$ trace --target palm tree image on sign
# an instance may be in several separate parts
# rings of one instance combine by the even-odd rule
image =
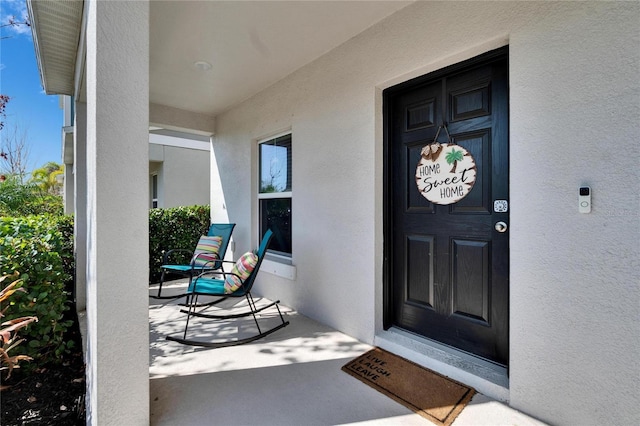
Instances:
[[[460,150],[456,151],[453,147],[447,154],[445,158],[448,164],[453,164],[453,166],[450,172],[451,173],[455,173],[458,161],[462,161],[464,155],[462,151]]]
[[[476,180],[477,170],[474,158],[464,147],[454,144],[447,144],[433,143],[421,148],[421,158],[416,169],[416,184],[419,191],[426,199],[435,204],[446,205],[458,202],[468,195],[472,189]]]

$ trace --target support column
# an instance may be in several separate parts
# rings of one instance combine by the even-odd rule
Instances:
[[[74,191],[74,185],[75,181],[73,173],[73,164],[69,164],[65,163],[64,166],[63,183],[64,187],[63,192],[63,202],[64,214],[72,214],[74,211],[73,197]]]
[[[106,1],[90,1],[87,28],[87,214],[87,322],[88,328],[87,379],[87,422],[93,425],[149,425],[149,405],[148,264],[148,113],[149,3],[145,1],[118,2]]]
[[[76,272],[75,281],[75,287],[76,309],[79,312],[86,310],[87,242],[87,189],[86,126],[87,117],[86,112],[87,107],[86,103],[77,102],[75,109],[74,154],[73,174],[74,180],[74,245]]]

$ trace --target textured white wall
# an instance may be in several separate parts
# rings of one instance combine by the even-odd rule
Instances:
[[[558,11],[520,29],[511,38],[511,198],[512,205],[511,356],[511,399],[514,405],[532,412],[542,412],[550,422],[564,424],[637,424],[640,420],[637,395],[640,385],[640,249],[640,170],[638,166],[640,130],[640,19],[638,3],[617,4],[563,5]],[[577,192],[580,185],[591,185],[593,205],[592,214],[578,214]]]
[[[256,244],[256,139],[290,128],[293,132],[293,259],[298,271],[295,282],[262,273],[255,289],[295,307],[299,311],[370,343],[381,318],[382,258],[382,124],[381,89],[501,46],[510,43],[511,123],[511,326],[510,395],[513,406],[554,424],[631,424],[640,421],[636,396],[639,385],[640,309],[638,274],[640,209],[638,160],[639,112],[638,3],[420,2],[402,10],[232,110],[218,117],[214,150],[229,219],[240,224],[233,233],[240,253]],[[587,216],[577,213],[577,187],[587,184],[593,189],[593,212]]]

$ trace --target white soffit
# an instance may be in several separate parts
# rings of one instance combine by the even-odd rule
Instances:
[[[29,0],[27,3],[38,65],[40,72],[41,82],[47,94],[55,94],[74,95],[74,76],[79,38],[84,2],[76,0],[65,1],[59,0]]]
[[[150,102],[214,116],[240,103],[354,37],[388,16],[412,3],[408,1],[153,1],[150,11]]]

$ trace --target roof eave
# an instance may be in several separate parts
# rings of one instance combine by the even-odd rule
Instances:
[[[40,74],[41,82],[46,94],[74,95],[76,60],[81,27],[84,2],[76,0],[58,0],[54,1],[32,0],[27,0],[27,5],[34,44],[36,58]]]

